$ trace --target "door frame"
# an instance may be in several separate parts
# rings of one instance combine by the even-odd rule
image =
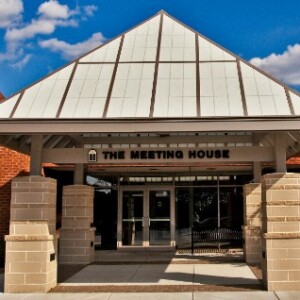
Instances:
[[[175,187],[170,185],[145,185],[141,186],[135,185],[130,186],[120,186],[118,192],[118,213],[117,236],[117,250],[143,250],[147,251],[156,250],[174,250],[176,246],[175,215]],[[166,190],[170,191],[170,245],[149,245],[149,233],[143,233],[143,244],[140,246],[133,246],[123,245],[122,241],[123,229],[123,191],[142,191],[144,196],[143,199],[143,213],[145,218],[149,218],[150,207],[149,206],[149,195],[150,191],[161,191]]]

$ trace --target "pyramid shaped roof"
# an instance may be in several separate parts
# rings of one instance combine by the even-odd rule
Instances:
[[[97,120],[118,119],[133,119],[180,118],[189,119],[263,117],[285,117],[300,116],[300,95],[252,65],[181,23],[162,11],[150,19],[83,56],[23,90],[0,104],[0,119],[8,120],[79,119]]]

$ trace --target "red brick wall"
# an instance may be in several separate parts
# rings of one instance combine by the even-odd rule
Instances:
[[[10,213],[11,184],[12,179],[17,176],[28,175],[29,171],[30,158],[26,155],[17,152],[0,146],[0,265],[3,260],[4,250],[4,235],[8,234]]]
[[[298,154],[297,156],[290,158],[287,162],[288,165],[300,165],[300,157]]]

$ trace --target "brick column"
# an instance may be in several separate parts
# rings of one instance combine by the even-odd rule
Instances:
[[[57,280],[56,239],[56,180],[39,176],[28,176],[15,178],[12,183],[11,215],[9,235],[5,236],[6,244],[5,281],[4,291],[9,293],[32,292],[46,292],[56,286]]]
[[[94,246],[95,228],[90,226],[93,222],[93,213],[94,191],[93,187],[82,185],[72,185],[63,187],[63,198],[62,221],[60,240],[60,255],[59,262],[62,264],[90,264],[94,259]]]
[[[262,259],[261,227],[261,183],[252,183],[244,185],[243,189],[244,197],[244,225],[243,229],[244,239],[244,251],[245,259],[248,264],[257,264],[261,263]]]
[[[262,265],[263,277],[263,281],[266,287],[269,291],[280,290],[300,290],[300,175],[290,173],[276,173],[265,175],[262,180],[262,210],[263,216],[262,221],[263,241],[263,261]]]

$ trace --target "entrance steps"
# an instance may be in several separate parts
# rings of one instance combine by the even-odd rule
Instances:
[[[223,251],[219,251],[219,250],[215,248],[213,249],[194,249],[194,255],[192,255],[190,249],[182,249],[175,252],[136,252],[128,251],[130,252],[120,251],[95,251],[95,257],[94,264],[164,264],[164,263],[171,264],[177,264],[181,263],[190,264],[207,264],[211,263],[224,262],[244,262],[244,258],[243,254],[242,249],[220,249]]]

